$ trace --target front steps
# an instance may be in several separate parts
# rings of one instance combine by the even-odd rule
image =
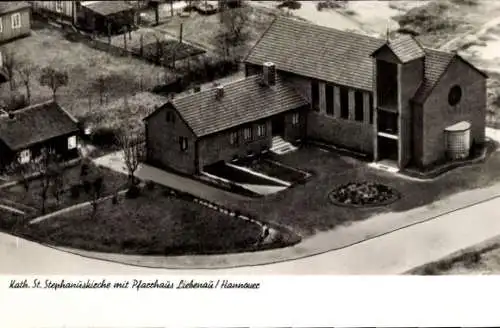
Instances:
[[[274,136],[272,139],[272,145],[270,149],[270,151],[278,155],[281,155],[297,150],[297,147],[296,147],[282,138],[281,136]]]

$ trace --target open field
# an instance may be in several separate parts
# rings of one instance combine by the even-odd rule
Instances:
[[[57,98],[61,105],[78,118],[87,117],[89,113],[100,109],[99,96],[100,87],[97,78],[102,75],[105,79],[104,92],[109,102],[132,95],[139,91],[148,89],[164,81],[164,70],[137,59],[125,57],[117,57],[102,51],[95,50],[82,43],[67,41],[63,33],[55,28],[47,27],[33,29],[31,36],[12,42],[0,48],[2,52],[11,50],[19,62],[28,63],[34,67],[31,82],[31,102],[34,103],[52,98],[52,93],[50,89],[39,85],[39,73],[42,68],[48,66],[67,71],[69,76],[69,81],[68,85],[59,89]],[[1,85],[1,100],[6,101],[10,98],[9,83]],[[18,77],[16,92],[23,94],[26,92]]]
[[[144,134],[142,119],[151,113],[157,108],[166,103],[168,99],[156,94],[145,91],[139,92],[129,97],[116,98],[113,100],[108,99],[108,95],[104,97],[103,106],[99,106],[93,107],[86,117],[86,124],[90,129],[101,128],[108,128],[114,131],[120,128],[124,128],[135,137]]]
[[[157,186],[152,190],[146,190],[136,199],[121,198],[117,205],[108,200],[100,204],[96,218],[92,219],[90,215],[91,208],[78,209],[30,226],[24,232],[29,236],[37,240],[51,244],[94,251],[121,253],[169,255],[201,254],[236,251],[247,248],[260,240],[262,230],[258,224],[226,215],[196,203],[166,195],[163,188]]]
[[[296,185],[277,194],[255,199],[243,200],[226,200],[225,205],[246,212],[260,220],[279,223],[289,227],[303,236],[311,235],[319,231],[326,231],[342,225],[362,220],[381,212],[400,212],[426,205],[430,206],[433,201],[461,191],[488,186],[500,180],[500,153],[496,152],[484,163],[456,169],[445,174],[432,181],[419,181],[386,172],[368,167],[367,163],[312,147],[302,147],[297,151],[281,156],[277,156],[276,160],[286,165],[312,173],[311,177],[303,184]],[[328,198],[328,194],[337,187],[346,183],[364,181],[378,183],[389,186],[401,194],[401,199],[385,207],[379,208],[350,208],[335,206]]]

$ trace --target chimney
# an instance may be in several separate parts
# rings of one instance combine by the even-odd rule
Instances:
[[[216,99],[221,99],[224,95],[224,87],[222,85],[218,85],[216,88]]]
[[[263,65],[263,81],[266,86],[274,86],[276,83],[276,67],[274,63],[270,62],[265,62]]]

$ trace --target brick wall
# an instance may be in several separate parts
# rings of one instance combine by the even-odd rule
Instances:
[[[326,83],[320,83],[320,111],[316,112],[306,109],[303,113],[307,113],[306,122],[306,129],[305,133],[308,138],[319,140],[341,147],[369,154],[373,154],[373,128],[370,123],[369,110],[369,92],[363,90],[363,122],[354,121],[354,89],[349,89],[348,93],[349,103],[348,102],[349,119],[340,119],[340,86],[334,86],[333,94],[334,114],[329,116],[326,111],[326,93],[324,90]],[[287,78],[294,86],[298,93],[302,95],[305,99],[311,102],[311,94],[310,79],[289,74]]]
[[[413,154],[413,141],[415,137],[418,138],[421,132],[417,131],[415,136],[413,135],[412,130],[413,125],[412,108],[411,100],[414,96],[417,90],[422,83],[424,71],[424,60],[422,58],[404,64],[400,66],[400,84],[401,89],[400,96],[400,102],[401,106],[399,119],[400,143],[400,158],[399,163],[400,167],[405,167],[410,161]]]
[[[202,138],[198,142],[198,158],[200,170],[207,165],[212,164],[221,160],[228,161],[232,160],[235,156],[244,157],[250,152],[257,154],[263,150],[271,148],[272,137],[271,130],[271,120],[267,119],[247,125],[243,125],[236,128]],[[243,137],[243,127],[252,127],[252,141],[245,141]],[[257,136],[258,124],[266,124],[266,135],[262,137]],[[233,145],[230,142],[230,135],[232,131],[238,132],[238,143]]]
[[[373,154],[373,130],[370,125],[363,123],[354,121],[337,119],[321,114],[322,113],[309,112],[307,119],[307,134],[308,138],[315,139],[331,143],[337,146],[357,151],[368,154]]]
[[[284,139],[292,142],[298,139],[304,138],[306,134],[306,122],[308,107],[304,107],[295,111],[292,111],[288,113],[284,114],[285,127],[284,134]],[[295,125],[293,123],[293,114],[295,113],[299,114],[299,123]]]
[[[190,174],[196,173],[195,155],[196,151],[196,147],[195,143],[196,139],[194,135],[175,110],[167,105],[148,118],[146,125],[147,161],[154,165],[170,168],[183,173]],[[180,149],[179,136],[188,137],[188,147],[185,152]],[[175,116],[175,122],[167,122],[166,117],[167,110]]]
[[[457,57],[450,65],[447,72],[441,77],[440,81],[424,104],[423,129],[423,156],[422,165],[428,165],[446,158],[445,145],[444,129],[453,124],[462,121],[467,121],[471,123],[471,141],[480,144],[484,142],[485,134],[486,94],[486,79],[475,70]],[[462,97],[460,102],[454,107],[450,106],[448,102],[448,95],[450,88],[455,85],[459,85],[462,89]]]

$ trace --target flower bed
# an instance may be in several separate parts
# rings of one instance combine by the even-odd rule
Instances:
[[[341,186],[332,191],[329,196],[332,202],[338,205],[352,206],[356,207],[373,206],[378,206],[387,205],[395,201],[401,197],[398,192],[390,187],[385,185],[369,182],[359,182],[357,183],[349,183]]]

